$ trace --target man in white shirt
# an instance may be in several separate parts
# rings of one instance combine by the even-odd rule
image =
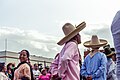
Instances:
[[[38,78],[40,74],[39,67],[38,69],[38,64],[35,63],[34,66],[33,72],[35,80],[38,80]]]

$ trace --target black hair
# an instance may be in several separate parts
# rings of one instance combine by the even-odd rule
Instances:
[[[65,43],[68,43],[70,41],[74,41],[74,40],[78,42],[78,36],[80,36],[81,37],[79,33],[76,35],[68,41]],[[81,44],[81,40],[80,38],[80,42]]]
[[[14,66],[12,65],[14,64],[10,63],[7,65],[7,70],[11,69],[10,66],[10,65]]]
[[[27,56],[28,60],[30,55],[29,51],[24,49],[25,50],[20,51],[23,52],[21,51],[26,51]]]
[[[0,63],[0,72],[3,70],[5,63]]]
[[[34,66],[35,66],[39,64],[35,63]]]

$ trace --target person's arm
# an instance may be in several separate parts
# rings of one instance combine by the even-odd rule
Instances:
[[[58,55],[51,64],[50,69],[50,71],[52,75],[55,75],[59,72],[57,71],[58,69],[59,57],[59,55]]]
[[[114,80],[116,80],[117,76],[116,75],[116,66],[114,62],[112,60],[110,67],[108,71],[107,78],[107,79],[111,79],[112,78]]]
[[[89,77],[88,76],[86,69],[86,64],[85,60],[87,59],[85,59],[81,67],[80,74],[85,77]]]
[[[115,70],[113,70],[107,75],[107,79],[109,80],[110,79],[116,80],[117,77],[115,73]]]
[[[30,68],[28,64],[25,64],[25,65],[23,69],[23,79],[26,78],[27,80],[31,80],[31,75]]]
[[[65,75],[64,74],[67,69],[68,66],[69,68],[68,63],[69,65],[69,61],[71,61],[75,54],[78,50],[77,44],[73,42],[69,42],[71,43],[67,43],[65,46],[65,49],[64,54],[61,58],[61,61],[60,66],[58,70],[58,74],[60,77],[64,77]],[[78,55],[79,55],[79,54],[78,53]]]
[[[101,61],[101,67],[100,65],[98,69],[92,76],[91,74],[92,78],[101,76],[101,74],[102,76],[104,72],[107,72],[106,68],[108,67],[106,67],[107,63],[107,59],[105,55],[103,53],[100,63]]]

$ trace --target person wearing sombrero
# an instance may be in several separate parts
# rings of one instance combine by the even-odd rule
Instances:
[[[58,76],[62,79],[60,80],[80,80],[80,70],[79,63],[80,55],[79,57],[80,52],[79,54],[78,44],[82,43],[81,42],[81,40],[79,32],[85,28],[86,27],[86,23],[84,22],[83,22],[76,27],[71,24],[72,23],[65,23],[62,28],[65,35],[57,44],[59,45],[63,45],[63,47],[59,54],[59,58],[56,58],[59,60],[54,60],[58,63],[53,62],[56,64],[57,64],[57,72]],[[52,74],[54,74],[53,72]]]
[[[107,57],[107,80],[117,80],[116,71],[116,65],[112,59],[112,56],[116,53],[112,51],[109,44],[108,44],[104,46],[103,45],[104,52]]]
[[[81,72],[80,72],[82,76],[86,77],[87,80],[106,80],[106,70],[107,72],[106,68],[107,60],[106,55],[102,52],[99,51],[99,48],[107,44],[107,41],[103,39],[98,39],[97,35],[92,35],[92,36],[91,40],[84,42],[83,45],[88,48],[93,49],[91,51],[85,58],[81,68]]]

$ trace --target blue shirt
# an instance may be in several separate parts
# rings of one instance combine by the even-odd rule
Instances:
[[[86,77],[88,76],[92,76],[92,80],[106,80],[106,74],[107,70],[106,67],[107,63],[107,59],[105,54],[101,52],[97,52],[96,55],[95,53],[93,57],[90,57],[90,54],[87,55],[83,63],[81,69],[81,73],[80,71],[81,75],[82,75]]]

